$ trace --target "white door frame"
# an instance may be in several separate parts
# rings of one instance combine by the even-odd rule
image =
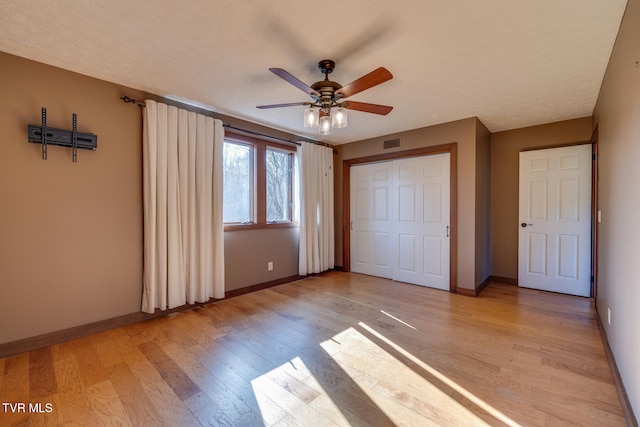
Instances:
[[[350,166],[356,164],[369,163],[444,153],[450,153],[450,235],[449,259],[450,279],[449,292],[457,293],[457,177],[457,143],[452,143],[388,153],[343,160],[343,198],[343,222],[342,226],[343,238],[343,271],[350,271],[350,220],[351,216],[350,209]]]

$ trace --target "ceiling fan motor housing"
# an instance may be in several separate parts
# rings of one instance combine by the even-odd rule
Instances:
[[[318,66],[320,70],[325,76],[324,80],[315,83],[310,87],[321,95],[319,96],[315,95],[311,95],[314,101],[318,103],[320,107],[325,113],[329,114],[330,108],[336,106],[336,101],[341,97],[335,97],[334,93],[343,86],[328,79],[328,74],[332,73],[335,68],[335,61],[326,59],[319,61]]]
[[[320,104],[322,109],[327,109],[331,107],[336,105],[336,101],[341,97],[336,98],[334,96],[334,92],[343,87],[339,84],[329,80],[325,80],[323,81],[317,82],[312,85],[311,88],[318,92],[320,96],[312,96],[312,98]]]

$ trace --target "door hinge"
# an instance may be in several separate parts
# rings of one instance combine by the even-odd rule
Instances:
[[[592,153],[592,160],[595,161],[596,159],[596,154],[594,153]]]

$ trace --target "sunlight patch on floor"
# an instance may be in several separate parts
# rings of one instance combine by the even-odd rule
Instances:
[[[325,427],[331,425],[346,426],[350,425],[333,401],[300,358],[297,357],[251,381],[253,392],[261,413],[265,425],[274,426],[288,426],[293,425]]]
[[[340,343],[341,351],[333,354],[332,357],[353,380],[373,403],[396,425],[423,425],[431,423],[439,425],[474,426],[487,426],[485,422],[448,395],[447,393],[428,381],[374,343],[354,328],[350,328],[331,338]],[[320,346],[331,345],[330,339],[320,344]]]
[[[362,421],[376,412],[383,424],[410,425],[428,425],[484,426],[497,422],[512,427],[520,425],[463,387],[406,350],[366,323],[361,322],[356,326],[350,327],[319,344],[335,363],[332,368],[315,366],[316,369],[338,369],[346,375],[338,384],[331,383],[328,390],[323,386],[324,376],[318,380],[299,356],[251,381],[252,388],[265,425],[278,427],[291,426],[349,426],[354,419]],[[340,400],[342,396],[333,396],[331,390],[335,387],[343,397],[345,393],[358,401],[357,409]]]
[[[387,316],[408,327],[414,330],[418,330],[413,326],[392,315],[388,313],[383,310],[380,310],[380,312]]]
[[[458,393],[481,409],[485,411],[493,417],[506,425],[513,427],[521,427],[519,424],[478,397],[446,376],[430,366],[383,335],[363,322],[358,322],[361,327],[388,345],[432,376],[439,380],[452,390]],[[470,412],[456,401],[457,415],[466,412]],[[402,363],[396,360],[395,365],[401,365],[395,369],[409,369]],[[427,388],[424,390],[431,393],[431,389]],[[483,425],[487,424],[478,419]]]

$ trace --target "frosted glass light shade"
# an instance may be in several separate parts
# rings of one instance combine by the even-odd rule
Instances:
[[[332,109],[331,115],[332,119],[332,127],[337,128],[343,128],[347,126],[347,110],[341,106],[336,108]]]
[[[304,126],[305,128],[309,128],[318,127],[319,125],[319,110],[311,108],[307,108],[304,112]]]
[[[319,122],[319,133],[323,135],[329,135],[331,131],[331,117],[327,115],[325,116],[320,117]]]

